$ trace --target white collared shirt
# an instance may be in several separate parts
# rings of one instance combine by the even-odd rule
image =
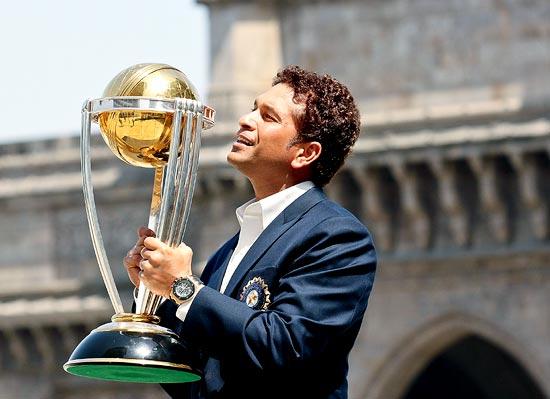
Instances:
[[[236,209],[236,215],[241,228],[238,242],[229,262],[221,285],[220,292],[224,292],[237,267],[258,237],[281,212],[293,202],[307,191],[315,185],[310,181],[306,181],[290,187],[265,198],[259,201],[251,200]]]
[[[241,261],[259,236],[279,214],[302,195],[314,186],[314,183],[310,181],[305,181],[269,196],[259,201],[252,199],[236,209],[236,216],[241,228],[237,245],[230,259],[222,281],[220,292],[224,292],[230,280]],[[176,314],[179,319],[183,321],[191,305],[192,300],[179,306]]]

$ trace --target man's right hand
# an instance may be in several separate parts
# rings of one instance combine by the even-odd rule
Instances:
[[[143,259],[141,253],[144,247],[144,242],[145,238],[150,237],[155,237],[155,233],[150,229],[146,227],[142,226],[137,230],[138,239],[135,245],[127,254],[123,259],[123,263],[127,270],[130,279],[134,286],[139,287],[140,282],[139,273],[141,271],[140,267],[140,263]]]

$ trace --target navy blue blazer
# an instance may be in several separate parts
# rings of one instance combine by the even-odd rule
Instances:
[[[264,398],[347,398],[348,355],[359,331],[373,284],[376,265],[376,255],[371,237],[365,226],[349,212],[327,198],[320,188],[312,188],[287,207],[261,234],[238,266],[223,295],[219,290],[226,267],[238,240],[238,234],[225,243],[208,261],[201,278],[206,285],[195,298],[183,323],[175,317],[176,305],[166,300],[157,313],[161,316],[162,324],[175,330],[197,353],[204,375],[200,382],[188,384],[165,384],[164,388],[174,398],[236,398],[241,397]]]

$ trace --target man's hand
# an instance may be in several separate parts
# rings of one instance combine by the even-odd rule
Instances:
[[[151,230],[146,227],[142,226],[137,230],[138,239],[135,245],[127,254],[123,260],[123,263],[127,270],[130,279],[134,286],[138,287],[140,283],[139,272],[141,271],[140,264],[143,259],[140,252],[144,249],[144,240],[148,237],[155,237],[155,233]]]
[[[193,253],[191,248],[182,243],[179,247],[175,248],[170,247],[155,237],[146,237],[143,243],[145,248],[140,252],[143,259],[140,264],[141,269],[140,276],[141,280],[153,293],[169,298],[171,288],[172,284],[176,278],[187,276],[193,273],[191,267]]]

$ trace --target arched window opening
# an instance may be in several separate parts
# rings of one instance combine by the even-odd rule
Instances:
[[[469,335],[445,350],[434,358],[417,376],[410,385],[404,395],[403,399],[506,399],[543,399],[543,393],[524,369],[514,358],[500,348],[486,340],[474,335]]]

